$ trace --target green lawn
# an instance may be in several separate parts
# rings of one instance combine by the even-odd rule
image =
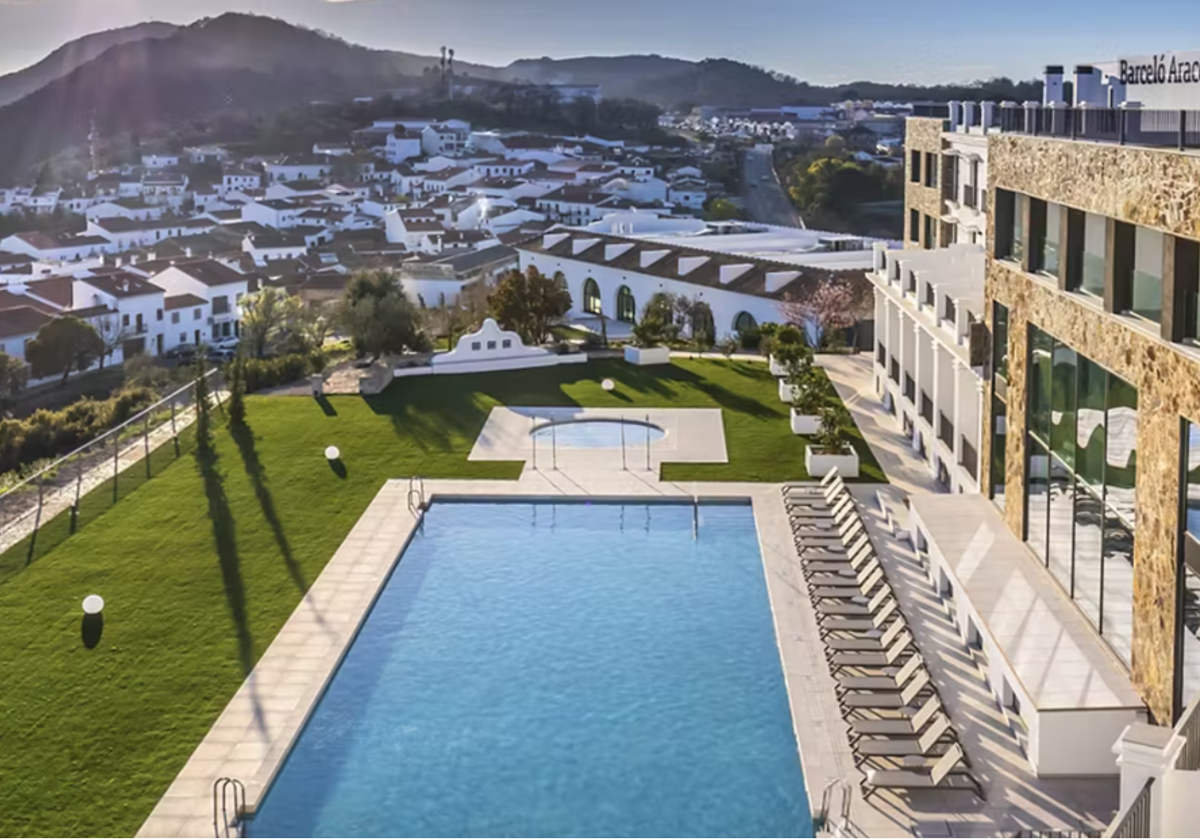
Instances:
[[[664,479],[777,481],[804,478],[803,441],[792,435],[766,366],[739,362],[680,360],[667,369],[640,369],[615,361],[507,374],[402,380],[376,398],[331,397],[325,408],[302,396],[248,398],[249,436],[217,431],[215,470],[200,471],[189,440],[180,459],[164,448],[151,480],[123,476],[119,503],[113,504],[111,487],[102,487],[86,499],[80,529],[71,536],[63,516],[44,529],[31,565],[26,546],[17,546],[0,561],[0,835],[132,835],[384,481],[400,476],[515,478],[520,464],[465,461],[490,409],[498,404],[541,405],[721,407],[725,412],[729,465],[665,465]],[[93,591],[107,599],[103,633],[94,648],[94,629],[81,625],[80,600]],[[329,443],[340,447],[346,471],[335,475],[321,454]],[[864,480],[884,480],[864,446]],[[611,395],[598,385],[607,376],[619,383]]]

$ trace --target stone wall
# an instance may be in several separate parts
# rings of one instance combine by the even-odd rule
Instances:
[[[943,202],[941,198],[940,179],[943,121],[935,118],[911,117],[906,119],[905,158],[905,228],[904,247],[918,249],[923,247],[923,217],[918,235],[922,238],[919,242],[913,242],[909,229],[909,210],[914,209],[935,219],[934,229],[937,246],[944,247],[940,220]],[[917,183],[912,182],[911,153],[914,149],[922,152],[922,167],[924,167],[925,152],[935,153],[938,163],[939,187],[924,187],[924,173],[922,169],[922,180]]]
[[[1200,352],[1165,341],[1131,319],[1106,313],[1099,304],[1059,291],[1053,281],[1024,273],[1017,265],[989,257],[985,292],[987,324],[992,325],[992,304],[997,301],[1009,307],[1009,382],[1005,520],[1016,535],[1024,534],[1024,496],[1027,335],[1030,322],[1136,386],[1139,392],[1132,679],[1158,721],[1171,721],[1180,495],[1181,417],[1200,423]],[[989,241],[994,241],[994,188],[1004,188],[1180,234],[1200,236],[1200,159],[1177,154],[1010,136],[992,136],[989,163]],[[986,384],[981,453],[984,465],[990,464],[991,384]]]

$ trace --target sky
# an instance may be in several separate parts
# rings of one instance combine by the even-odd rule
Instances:
[[[454,47],[460,60],[500,66],[518,58],[653,53],[691,59],[727,57],[767,67],[818,84],[863,80],[922,83],[957,82],[1002,75],[1018,78],[1039,77],[1045,64],[1070,65],[1147,53],[1200,49],[1200,0],[1023,0],[982,3],[977,0],[583,0],[163,0],[0,0],[0,75],[34,63],[65,42],[88,33],[153,19],[182,23],[228,11],[255,12],[330,31],[350,41],[378,48],[434,55],[442,44]]]

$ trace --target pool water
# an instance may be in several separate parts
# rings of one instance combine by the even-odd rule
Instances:
[[[651,443],[664,439],[665,430],[651,424],[613,419],[591,419],[566,421],[546,424],[538,427],[531,434],[537,444],[569,449],[591,449],[645,446],[648,439]]]
[[[748,505],[700,505],[695,516],[691,505],[436,503],[427,514],[249,826],[254,836],[812,836],[812,828],[768,601],[752,512]]]

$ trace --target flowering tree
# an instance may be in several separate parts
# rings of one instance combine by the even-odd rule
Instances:
[[[822,346],[830,332],[855,327],[869,312],[870,297],[844,277],[831,276],[819,283],[813,291],[802,299],[786,295],[780,305],[781,313],[785,321],[804,329],[811,324],[815,334],[815,346]]]

